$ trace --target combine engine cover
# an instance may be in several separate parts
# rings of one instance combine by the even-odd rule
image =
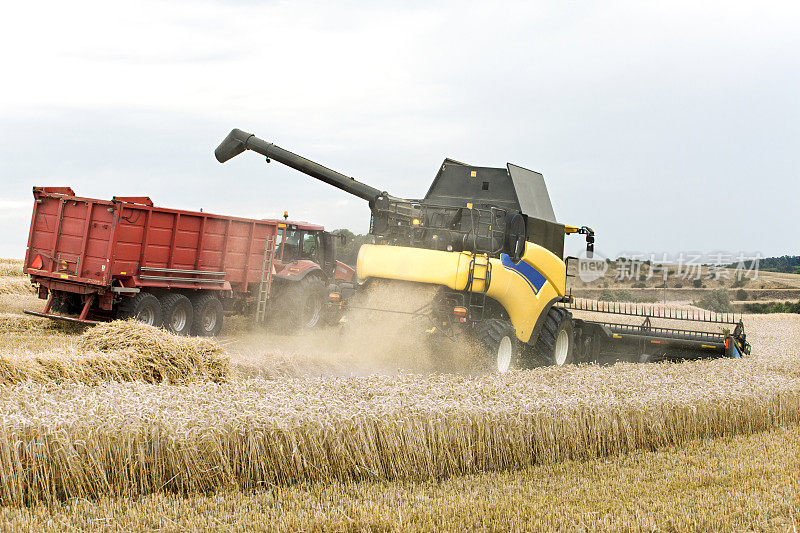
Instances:
[[[411,201],[410,215],[401,208],[408,205],[408,200],[379,200],[373,208],[371,232],[389,244],[419,247],[448,251],[469,251],[498,257],[505,252],[518,261],[526,240],[544,247],[563,258],[565,227],[557,222],[542,174],[509,163],[505,168],[471,166],[451,159],[445,159],[423,200]]]
[[[539,318],[551,306],[564,297],[565,273],[564,263],[550,251],[533,243],[527,243],[525,253],[517,263],[504,254],[498,259],[491,258],[475,261],[475,255],[468,252],[446,252],[398,246],[364,245],[360,249],[357,264],[357,275],[364,280],[371,277],[424,283],[443,286],[458,292],[466,291],[485,295],[502,305],[509,317],[519,341],[528,343],[534,340],[533,334]]]

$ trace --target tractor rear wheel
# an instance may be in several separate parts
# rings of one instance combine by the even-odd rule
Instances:
[[[512,369],[523,367],[521,356],[521,348],[514,329],[510,321],[501,319],[486,319],[479,324],[477,336],[480,344],[487,356],[487,363],[491,364],[494,371],[505,373]]]
[[[547,314],[533,350],[533,357],[535,362],[543,366],[561,366],[574,363],[574,330],[571,312],[559,307],[552,307]]]
[[[219,299],[214,294],[205,294],[201,293],[193,297],[191,300],[193,308],[193,319],[192,334],[199,336],[204,336],[209,337],[218,335],[222,329],[224,316],[223,307]]]
[[[283,323],[285,331],[295,331],[299,329],[312,329],[324,323],[323,316],[326,311],[326,287],[323,281],[314,276],[308,276],[296,282],[288,282],[282,293],[282,301],[285,311]]]
[[[160,327],[162,324],[162,309],[161,304],[155,296],[146,292],[139,292],[133,296],[124,298],[119,305],[117,317],[121,319],[134,319],[155,327]]]
[[[163,327],[171,333],[178,335],[188,335],[192,328],[193,316],[193,306],[187,297],[183,294],[172,293],[164,295],[161,299]]]

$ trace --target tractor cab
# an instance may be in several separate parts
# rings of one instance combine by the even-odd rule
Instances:
[[[322,236],[324,232],[320,230],[302,229],[296,227],[292,228],[287,228],[283,231],[279,231],[277,236],[278,256],[284,263],[296,262],[300,260],[306,260],[313,261],[321,265],[324,261],[324,246]]]
[[[293,276],[304,275],[312,270],[318,270],[322,272],[327,280],[351,278],[352,274],[343,276],[343,271],[354,272],[352,268],[336,260],[336,244],[342,239],[339,235],[325,231],[323,227],[300,222],[285,221],[278,223],[275,247],[275,263],[278,276]]]

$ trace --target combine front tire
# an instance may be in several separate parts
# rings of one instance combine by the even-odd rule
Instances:
[[[170,293],[163,296],[161,299],[163,326],[168,332],[178,335],[188,335],[192,328],[193,314],[192,304],[187,297],[181,294]]]
[[[498,319],[486,319],[479,326],[478,339],[495,371],[502,373],[521,366],[521,348],[514,329],[510,321]]]
[[[134,319],[155,327],[160,327],[162,324],[162,311],[161,304],[155,296],[146,292],[139,292],[133,296],[123,299],[119,306],[117,317],[121,319]]]
[[[192,298],[192,302],[194,318],[193,320],[192,333],[197,336],[202,336],[209,337],[218,335],[222,329],[224,316],[223,307],[218,298],[212,294],[199,294]]]
[[[574,333],[572,315],[564,309],[559,307],[552,307],[546,317],[533,350],[533,354],[536,362],[542,365],[562,366],[573,363],[574,339]]]

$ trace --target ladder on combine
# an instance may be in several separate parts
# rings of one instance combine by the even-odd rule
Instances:
[[[268,237],[266,241],[264,254],[262,263],[261,278],[258,294],[255,319],[257,323],[263,323],[266,318],[268,301],[270,297],[275,251],[275,246],[276,238],[274,235]]]
[[[467,293],[467,307],[471,320],[476,321],[483,320],[486,302],[486,295],[491,279],[491,264],[488,254],[476,254],[472,255],[469,267],[469,275],[466,288]],[[480,290],[473,290],[477,286]]]

